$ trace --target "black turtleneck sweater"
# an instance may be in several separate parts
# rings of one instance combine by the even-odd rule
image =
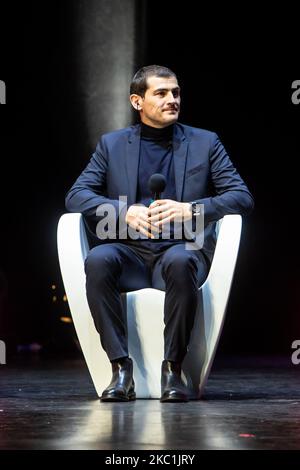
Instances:
[[[173,150],[172,146],[174,126],[172,125],[165,128],[154,128],[143,123],[141,125],[141,136],[137,194],[137,202],[149,206],[153,196],[150,191],[148,185],[149,178],[155,173],[159,173],[165,176],[167,182],[165,190],[161,195],[161,199],[171,199],[176,200],[176,194],[174,168],[173,157]]]
[[[164,175],[166,179],[166,187],[164,191],[161,195],[161,199],[168,199],[177,200],[176,194],[173,155],[173,145],[172,147],[174,126],[172,125],[162,129],[152,127],[142,123],[141,126],[141,135],[139,165],[136,203],[141,203],[148,207],[151,204],[153,196],[150,191],[148,185],[149,178],[155,173],[159,173]],[[142,249],[146,248],[155,253],[159,253],[162,250],[169,244],[182,243],[182,239],[174,238],[174,226],[171,222],[170,227],[170,238],[162,238],[162,233],[154,239],[148,239],[143,236],[137,240],[127,239],[126,242]]]

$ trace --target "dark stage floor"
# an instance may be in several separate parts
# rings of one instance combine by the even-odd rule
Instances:
[[[290,358],[275,357],[227,358],[217,356],[208,382],[203,400],[184,404],[162,404],[157,400],[140,400],[130,403],[99,403],[83,360],[42,359],[38,357],[14,360],[0,366],[1,387],[0,394],[0,449],[101,449],[105,450],[198,449],[268,449],[291,450],[300,449],[300,366],[291,365]]]

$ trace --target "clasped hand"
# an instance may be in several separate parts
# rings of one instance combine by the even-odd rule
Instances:
[[[162,226],[172,221],[177,221],[182,222],[192,218],[191,207],[189,203],[180,202],[168,199],[160,199],[160,200],[153,201],[149,207],[142,205],[133,205],[128,208],[125,219],[127,224],[144,235],[148,238],[154,239],[156,234],[162,231]]]

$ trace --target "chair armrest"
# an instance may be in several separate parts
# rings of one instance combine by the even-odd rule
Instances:
[[[242,217],[237,214],[232,215],[225,215],[218,223],[218,234],[216,246],[212,263],[208,277],[203,287],[207,284],[211,285],[209,289],[218,292],[218,299],[224,306],[224,301],[228,298],[233,278],[238,252],[240,242],[242,223]]]
[[[84,261],[87,255],[89,249],[83,221],[82,214],[78,213],[69,213],[61,216],[58,225],[57,236],[58,254],[60,267],[64,285],[70,307],[72,313],[78,309],[78,305],[82,305],[83,300],[81,292],[85,293],[85,282]]]

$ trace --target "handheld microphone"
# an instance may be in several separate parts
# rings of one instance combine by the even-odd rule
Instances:
[[[166,179],[164,175],[157,173],[155,173],[150,177],[148,182],[148,186],[152,194],[152,202],[161,198],[161,194],[164,190],[166,186]]]

